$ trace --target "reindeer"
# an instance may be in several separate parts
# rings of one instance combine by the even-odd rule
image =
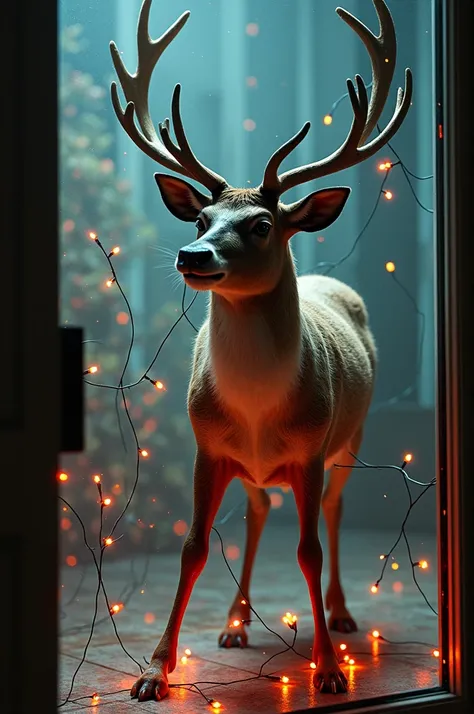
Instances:
[[[151,0],[143,0],[138,23],[138,69],[132,76],[126,69],[115,44],[111,43],[112,59],[128,105],[122,108],[116,83],[111,85],[113,108],[123,128],[140,149],[163,166],[204,186],[211,194],[204,194],[179,177],[154,174],[164,203],[176,218],[197,225],[197,239],[179,250],[175,266],[193,290],[210,291],[209,313],[197,336],[188,395],[188,410],[197,445],[194,469],[194,510],[191,528],[182,548],[180,580],[168,624],[146,670],[133,685],[130,696],[143,700],[164,698],[169,691],[168,676],[175,668],[179,630],[194,586],[208,558],[210,531],[228,484],[239,477],[248,495],[246,547],[239,590],[233,602],[219,644],[226,647],[248,645],[244,623],[237,627],[228,623],[249,620],[250,578],[259,540],[270,506],[266,487],[286,485],[293,489],[300,525],[297,558],[309,590],[314,619],[314,684],[320,691],[345,692],[348,686],[330,639],[321,590],[322,550],[317,530],[321,504],[328,529],[330,578],[325,604],[329,612],[329,628],[345,632],[356,630],[356,625],[347,608],[339,574],[338,541],[343,489],[362,438],[363,426],[372,395],[376,362],[376,349],[363,299],[350,287],[333,278],[316,275],[297,278],[289,239],[296,233],[321,231],[338,219],[351,190],[343,186],[319,190],[287,206],[279,199],[290,188],[358,164],[373,155],[394,136],[408,112],[412,94],[411,70],[405,71],[405,89],[399,89],[394,114],[384,130],[366,144],[385,106],[395,67],[396,37],[392,18],[384,0],[372,0],[381,26],[378,37],[347,11],[337,7],[337,13],[362,40],[370,55],[373,81],[370,102],[361,76],[346,82],[354,117],[345,142],[328,158],[278,174],[281,163],[308,134],[310,122],[271,155],[259,188],[233,188],[219,175],[204,166],[196,157],[187,140],[180,113],[180,84],[175,87],[172,99],[173,140],[168,119],[159,125],[159,137],[148,111],[148,90],[152,72],[163,51],[182,29],[190,14],[186,12],[156,41],[151,40],[147,31]],[[322,496],[325,470],[330,469],[328,484]]]

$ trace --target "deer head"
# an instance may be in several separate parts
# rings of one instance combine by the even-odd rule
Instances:
[[[121,107],[116,82],[111,85],[112,100],[116,115],[125,130],[138,147],[161,165],[198,182],[211,193],[204,194],[182,178],[161,174],[154,175],[165,204],[172,214],[185,222],[195,222],[198,233],[196,240],[179,251],[176,266],[189,286],[198,290],[211,290],[223,294],[252,295],[269,292],[279,281],[285,262],[291,259],[288,240],[299,231],[313,232],[324,229],[338,218],[350,193],[350,188],[336,187],[317,191],[292,204],[285,204],[280,200],[283,193],[296,186],[353,166],[369,158],[390,141],[401,125],[408,111],[412,95],[412,75],[408,68],[405,72],[405,89],[399,88],[395,110],[389,123],[373,140],[367,141],[379,120],[388,96],[396,61],[396,37],[392,18],[384,0],[372,0],[380,23],[380,33],[377,37],[359,20],[340,7],[335,11],[357,33],[368,51],[372,67],[372,90],[369,102],[364,82],[360,76],[346,82],[353,113],[353,122],[346,139],[336,151],[324,159],[278,174],[279,166],[307,135],[311,123],[306,123],[298,133],[274,152],[267,164],[261,186],[249,189],[233,188],[220,176],[203,165],[194,154],[186,138],[180,111],[180,85],[176,86],[172,97],[171,114],[175,140],[171,138],[169,119],[159,124],[159,137],[150,116],[148,105],[148,89],[153,70],[162,53],[184,26],[190,13],[186,12],[157,40],[151,40],[148,31],[149,14],[152,0],[143,0],[138,23],[138,68],[132,76],[126,69],[114,42],[110,45],[113,62],[127,102],[125,110]]]

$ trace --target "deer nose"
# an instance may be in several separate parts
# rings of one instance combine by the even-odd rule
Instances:
[[[208,249],[192,250],[183,249],[178,251],[177,263],[177,267],[189,269],[202,268],[208,264],[213,257],[212,251]]]

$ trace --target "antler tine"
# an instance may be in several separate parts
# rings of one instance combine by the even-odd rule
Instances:
[[[278,176],[278,169],[285,158],[301,143],[308,133],[312,123],[308,121],[304,125],[297,134],[296,134],[272,154],[265,168],[263,181],[261,186],[264,190],[273,191],[278,191],[280,186]]]
[[[372,68],[372,88],[367,123],[361,138],[361,144],[370,136],[379,119],[387,99],[395,68],[397,50],[395,29],[393,19],[387,6],[383,0],[372,0],[379,20],[379,35],[375,36],[360,20],[344,9],[337,7],[336,12],[360,38],[364,44],[370,56]]]
[[[191,148],[186,136],[181,116],[180,105],[181,85],[177,84],[173,92],[172,101],[172,119],[174,131],[176,136],[177,144],[173,144],[170,134],[169,118],[159,125],[160,136],[168,152],[184,167],[188,170],[192,177],[204,185],[206,185],[215,193],[220,193],[227,185],[225,179],[216,173],[204,166],[196,157]],[[209,179],[211,179],[213,186],[209,186]]]
[[[396,37],[392,17],[384,0],[373,0],[380,24],[380,33],[377,37],[359,20],[343,9],[337,8],[338,14],[358,35],[364,43],[370,55],[372,67],[372,90],[369,104],[365,86],[360,76],[356,75],[357,93],[352,80],[347,80],[348,92],[354,115],[352,126],[342,146],[329,156],[317,162],[290,170],[277,177],[276,172],[281,161],[289,152],[284,148],[290,145],[296,146],[299,142],[294,140],[299,134],[274,153],[267,166],[261,188],[275,191],[280,195],[295,186],[336,172],[351,167],[373,155],[393,137],[405,118],[411,102],[412,92],[412,74],[408,68],[405,73],[405,88],[398,91],[396,108],[388,126],[373,140],[364,146],[364,141],[368,138],[379,119],[385,104],[394,72],[396,56]]]
[[[135,74],[130,74],[126,69],[115,43],[111,41],[110,48],[113,62],[128,105],[124,111],[118,95],[117,85],[114,81],[111,86],[112,101],[117,118],[126,132],[139,148],[160,164],[189,178],[196,179],[213,192],[220,191],[226,183],[222,178],[207,168],[196,159],[187,142],[181,120],[179,119],[178,153],[174,144],[172,152],[160,141],[149,112],[148,99],[149,86],[153,70],[164,51],[181,30],[190,15],[189,11],[182,14],[157,41],[150,38],[148,29],[149,17],[152,0],[143,0],[138,22],[137,34],[138,56],[138,65]],[[135,124],[135,113],[142,133]],[[182,156],[186,163],[181,163],[177,153]],[[181,148],[181,138],[185,142]]]

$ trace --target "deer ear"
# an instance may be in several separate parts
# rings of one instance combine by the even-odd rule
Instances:
[[[169,211],[176,217],[183,221],[190,222],[194,222],[203,208],[212,203],[212,197],[201,193],[191,185],[182,179],[164,174],[155,173],[154,176],[164,202]]]
[[[283,206],[283,223],[286,230],[292,235],[298,231],[311,232],[323,230],[334,222],[339,216],[349,196],[351,188],[345,187],[336,187],[334,188],[319,190],[292,204]]]

